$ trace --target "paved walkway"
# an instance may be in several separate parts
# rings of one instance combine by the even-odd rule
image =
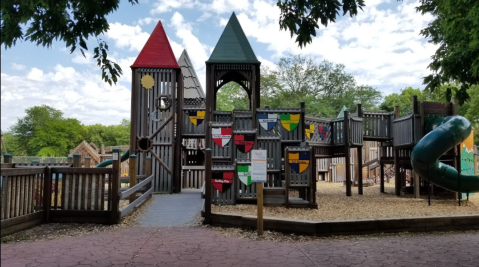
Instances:
[[[79,237],[66,238],[55,240],[30,243],[1,244],[1,266],[43,266],[47,267],[60,266],[186,266],[190,267],[213,266],[379,266],[479,266],[479,232],[457,233],[442,235],[432,234],[416,236],[366,237],[341,238],[332,240],[324,239],[312,242],[298,243],[277,243],[227,237],[206,228],[194,227],[165,228],[161,227],[135,227]]]
[[[186,226],[195,220],[201,206],[201,200],[198,192],[185,192],[180,195],[154,195],[153,200],[143,215],[138,218],[142,226],[120,229],[77,237],[64,238],[55,240],[26,243],[1,244],[1,266],[43,266],[47,267],[64,266],[184,266],[192,267],[215,266],[368,266],[479,266],[479,231],[472,232],[444,234],[431,234],[379,237],[372,236],[352,237],[344,237],[299,243],[283,242],[279,243],[227,237],[208,228]]]
[[[196,222],[203,206],[203,200],[201,197],[201,189],[183,189],[180,194],[164,195],[153,195],[150,203],[146,208],[145,212],[137,217],[137,221],[143,226],[174,227],[188,226]]]

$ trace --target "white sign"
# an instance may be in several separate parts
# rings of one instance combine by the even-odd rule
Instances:
[[[254,182],[259,183],[263,183],[267,182],[267,150],[251,150],[251,181]]]
[[[118,153],[113,153],[112,157],[114,161],[115,160],[118,160]]]

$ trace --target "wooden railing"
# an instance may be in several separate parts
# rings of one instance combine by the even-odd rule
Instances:
[[[409,146],[414,144],[414,114],[409,115],[405,116],[395,119],[393,122],[393,139],[394,147],[398,147]]]
[[[364,140],[375,140],[379,141],[384,140],[392,140],[392,122],[394,118],[394,113],[388,112],[389,113],[381,112],[365,112],[362,114],[363,122],[363,132]]]
[[[45,205],[44,198],[45,181],[47,176],[45,167],[39,168],[18,169],[14,168],[3,168],[3,165],[0,171],[1,181],[1,235],[3,236],[27,228],[37,225],[42,223],[44,214],[43,214]]]
[[[120,182],[119,165],[120,151],[113,151],[118,154],[112,168],[87,168],[63,166],[24,166],[7,163],[3,164],[0,171],[1,181],[1,222],[2,236],[28,228],[42,223],[55,222],[89,223],[116,224],[121,217],[130,213],[144,201],[147,197],[151,196],[152,186],[151,188],[152,178],[151,174],[144,180],[125,191],[119,192]],[[138,192],[144,193],[136,199],[132,199],[129,205],[120,210],[119,201]],[[74,165],[79,166],[78,159]],[[135,169],[136,164],[132,164]]]

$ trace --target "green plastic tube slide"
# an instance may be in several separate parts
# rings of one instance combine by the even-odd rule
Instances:
[[[109,159],[110,160],[106,160],[98,164],[96,167],[105,167],[111,165],[113,162],[113,160]],[[121,156],[120,161],[122,162],[129,158],[129,149],[125,151]]]
[[[472,127],[470,122],[462,116],[449,116],[443,117],[435,118],[428,122],[425,127],[426,132],[430,131],[417,143],[412,152],[411,159],[412,166],[415,172],[432,183],[451,191],[465,193],[470,193],[479,192],[479,176],[475,175],[459,174],[455,168],[446,164],[441,163],[439,159],[443,154],[466,139],[470,135]]]

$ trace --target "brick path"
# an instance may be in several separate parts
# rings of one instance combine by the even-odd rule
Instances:
[[[207,228],[197,227],[132,227],[78,237],[72,237],[55,240],[27,243],[1,244],[1,266],[120,266],[186,266],[190,267],[215,266],[383,266],[479,266],[479,232],[452,233],[439,235],[434,233],[417,235],[377,237],[378,236],[344,237],[333,239],[320,239],[314,242],[294,243],[278,243],[226,237]]]

